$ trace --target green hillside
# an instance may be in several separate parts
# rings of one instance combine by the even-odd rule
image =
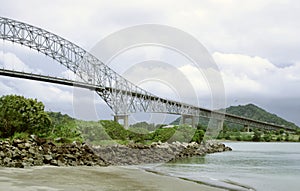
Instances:
[[[295,124],[284,119],[280,117],[275,114],[270,113],[263,109],[253,104],[248,104],[246,105],[232,106],[226,109],[226,113],[253,119],[266,122],[272,123],[280,125],[283,125],[294,128],[299,128]],[[229,127],[233,125],[229,124],[228,124]]]
[[[248,105],[231,106],[227,108],[226,109],[226,113],[244,117],[253,119],[266,122],[273,123],[275,124],[288,126],[294,128],[299,128],[295,124],[284,119],[280,117],[275,114],[270,113],[263,109],[253,104],[246,104]],[[244,127],[241,125],[230,123],[225,122],[224,124],[228,127],[231,128],[235,128],[240,129]],[[206,126],[208,123],[208,119],[204,118],[200,118],[199,123],[202,125]],[[174,121],[170,124],[179,124],[180,121],[180,117]]]

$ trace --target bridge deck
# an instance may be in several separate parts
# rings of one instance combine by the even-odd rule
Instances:
[[[210,118],[215,118],[218,120],[223,120],[233,123],[250,126],[259,128],[270,129],[284,129],[294,131],[295,129],[288,127],[260,121],[230,114],[198,107],[189,105],[174,101],[165,99],[155,96],[148,96],[147,99],[154,100],[159,100],[162,102],[172,104],[178,106],[186,106],[191,107],[194,109],[200,110],[203,115],[199,116]],[[109,87],[101,87],[91,84],[84,82],[82,82],[55,77],[23,72],[3,69],[0,69],[0,75],[5,76],[19,78],[39,81],[58,84],[63,85],[76,87],[88,89],[96,91],[121,91],[121,93],[127,94],[129,93],[136,97],[141,97],[145,96],[136,92],[127,92],[123,90],[119,90]],[[181,114],[179,113],[172,113],[175,114]]]

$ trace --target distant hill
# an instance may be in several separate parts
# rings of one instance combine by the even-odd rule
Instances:
[[[263,109],[253,104],[246,104],[248,105],[231,106],[227,108],[226,109],[226,113],[253,119],[266,122],[273,123],[275,124],[288,126],[294,128],[298,128],[298,126],[293,123],[286,120],[280,117],[275,114],[270,113]]]
[[[275,124],[288,126],[294,128],[298,128],[298,126],[293,123],[286,120],[280,117],[275,114],[270,113],[263,109],[253,104],[246,104],[248,105],[231,106],[227,108],[226,109],[226,113],[244,117],[253,119],[266,122],[273,123]],[[230,123],[225,122],[226,125],[230,128],[239,128],[237,129],[243,128],[241,125]],[[205,118],[200,118],[199,123],[202,125],[207,125],[209,121]],[[174,121],[170,124],[179,124],[180,120],[180,117]]]

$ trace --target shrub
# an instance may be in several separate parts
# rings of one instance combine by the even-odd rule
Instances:
[[[205,131],[197,129],[192,139],[193,142],[200,143],[203,141],[203,136],[204,138]]]
[[[85,141],[98,143],[100,141],[107,140],[111,140],[111,137],[107,134],[105,129],[103,127],[99,122],[89,121],[76,121],[76,123],[81,133],[83,138]]]
[[[157,128],[153,134],[152,139],[152,140],[158,142],[158,141],[165,142],[167,141],[172,137],[176,130],[173,128],[158,128],[158,130]]]
[[[69,142],[74,141],[82,141],[82,138],[80,130],[78,126],[78,122],[76,120],[65,114],[64,115],[59,112],[48,112],[49,117],[50,116],[52,123],[51,128],[51,132],[48,136],[48,138],[63,138],[64,140],[68,140]]]
[[[112,138],[110,139],[119,140],[126,140],[127,136],[127,132],[123,126],[118,123],[114,121],[108,120],[101,120],[100,123],[105,130],[107,134]]]
[[[50,127],[51,125],[51,121],[48,115],[44,110],[44,106],[42,102],[39,102],[35,99],[27,99],[22,96],[12,95],[9,95],[0,97],[0,136],[3,138],[12,137],[16,133],[22,133],[22,132],[30,134],[35,134],[39,136],[47,136],[51,131]]]
[[[139,127],[130,127],[128,130],[127,134],[129,139],[134,141],[135,142],[143,142],[148,139],[152,139],[151,138],[149,134],[149,131],[147,129]]]

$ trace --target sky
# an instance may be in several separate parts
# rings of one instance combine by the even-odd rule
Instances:
[[[300,46],[300,2],[296,0],[208,0],[173,1],[169,0],[151,1],[135,0],[129,1],[115,0],[105,1],[101,0],[49,1],[27,0],[28,1],[16,0],[6,1],[0,0],[0,16],[13,19],[34,25],[52,32],[78,45],[86,50],[90,50],[100,41],[109,35],[127,27],[148,24],[166,25],[181,30],[197,39],[208,51],[217,65],[224,84],[226,106],[253,103],[288,120],[300,125],[300,56],[299,52]],[[205,80],[182,55],[173,52],[163,47],[140,47],[126,51],[119,55],[107,64],[114,70],[127,78],[136,82],[142,87],[160,96],[172,99],[178,99],[205,107],[210,108],[212,104],[209,86]],[[0,95],[17,94],[36,98],[45,103],[47,110],[58,111],[74,116],[78,110],[74,112],[74,95],[80,95],[77,101],[87,97],[91,98],[98,116],[84,116],[83,118],[91,119],[100,118],[112,118],[112,111],[94,93],[84,90],[31,81],[0,77]],[[71,73],[54,61],[25,47],[7,42],[0,41],[0,66],[5,68],[65,77],[72,77]],[[158,67],[154,68],[155,64],[141,64],[136,68],[136,64],[150,59],[156,59],[168,64],[180,63],[175,65],[190,81],[197,95],[196,100],[188,95],[180,95],[180,91],[165,81],[161,80],[172,74]],[[157,75],[151,80],[141,78],[148,72]],[[158,118],[162,116],[153,114],[147,118]]]

